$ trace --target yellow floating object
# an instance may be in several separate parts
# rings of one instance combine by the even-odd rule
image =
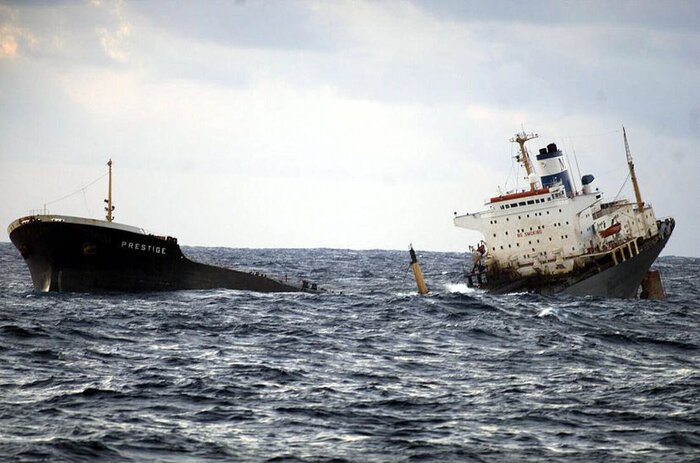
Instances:
[[[410,250],[411,262],[410,266],[413,272],[416,281],[419,294],[423,295],[428,293],[429,291],[424,280],[422,272],[417,260],[416,254],[411,245]]]

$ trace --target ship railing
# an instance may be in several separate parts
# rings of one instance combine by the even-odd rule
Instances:
[[[480,266],[475,270],[473,270],[473,267],[469,267],[465,264],[463,267],[463,271],[464,275],[467,280],[467,286],[470,288],[478,288],[485,285],[487,282],[487,277],[488,271],[486,266]]]
[[[584,254],[580,257],[586,257],[593,258],[606,256],[610,255],[612,258],[615,265],[623,262],[639,254],[639,247],[636,238],[633,238],[609,249],[603,251]]]
[[[599,218],[612,213],[621,209],[627,207],[631,205],[628,200],[621,200],[609,203],[608,203],[601,206],[601,210],[598,211],[593,214],[593,219],[596,220]]]
[[[43,215],[49,215],[50,213],[50,211],[45,207],[41,209],[33,209],[29,211],[29,214],[32,216]]]
[[[318,283],[296,276],[292,277],[286,273],[282,275],[275,273],[271,274],[255,269],[246,270],[248,274],[265,278],[294,287],[298,287],[307,292],[327,291],[319,287]]]

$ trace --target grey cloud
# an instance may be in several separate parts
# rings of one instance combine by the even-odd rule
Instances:
[[[100,31],[113,31],[119,27],[121,19],[115,13],[115,8],[108,6],[87,6],[82,2],[33,2],[27,5],[22,2],[13,9],[13,25],[27,31],[34,41],[31,45],[24,44],[19,51],[19,55],[27,58],[58,62],[65,61],[74,64],[88,64],[100,66],[110,66],[115,64],[107,54],[100,40]]]
[[[676,30],[684,29],[697,31],[700,26],[700,3],[691,1],[620,0],[615,1],[599,0],[575,1],[553,0],[528,1],[512,0],[495,0],[487,2],[455,0],[432,1],[428,0],[410,0],[419,8],[439,18],[454,21],[499,21],[506,20],[519,23],[526,23],[544,27],[561,24],[570,25],[581,25],[604,24],[621,27],[630,26]]]
[[[336,48],[330,35],[314,21],[314,14],[309,3],[280,1],[250,2],[210,1],[206,2],[179,2],[159,1],[137,2],[131,5],[135,11],[144,16],[156,26],[164,28],[176,36],[208,41],[222,45],[246,48],[295,49],[308,49],[320,51],[328,51]]]

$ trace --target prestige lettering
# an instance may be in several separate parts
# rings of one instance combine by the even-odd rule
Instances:
[[[136,243],[132,242],[122,241],[121,244],[121,248],[125,248],[131,250],[156,253],[157,254],[166,255],[166,248],[157,246],[149,245],[141,243]]]

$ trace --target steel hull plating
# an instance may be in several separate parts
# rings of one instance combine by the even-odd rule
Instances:
[[[642,281],[651,266],[665,246],[667,239],[661,240],[655,245],[643,251],[638,255],[628,260],[565,288],[561,292],[577,296],[583,296],[587,295],[599,297],[624,298],[636,298]]]
[[[540,276],[519,279],[514,281],[491,281],[481,288],[495,294],[503,294],[524,291],[533,292],[548,295],[562,293],[578,296],[589,296],[607,298],[633,298],[637,297],[642,280],[653,263],[664,248],[672,233],[675,222],[671,219],[662,236],[647,245],[635,256],[623,262],[605,268],[599,271],[595,270],[558,279],[550,279]]]
[[[131,227],[119,227],[95,224],[75,223],[65,220],[36,216],[18,220],[10,226],[10,238],[28,264],[35,290],[42,291],[98,292],[104,291],[127,292],[223,288],[264,292],[295,292],[304,290],[300,281],[299,287],[258,274],[216,267],[191,261],[185,257],[175,239],[139,233],[126,229]]]

